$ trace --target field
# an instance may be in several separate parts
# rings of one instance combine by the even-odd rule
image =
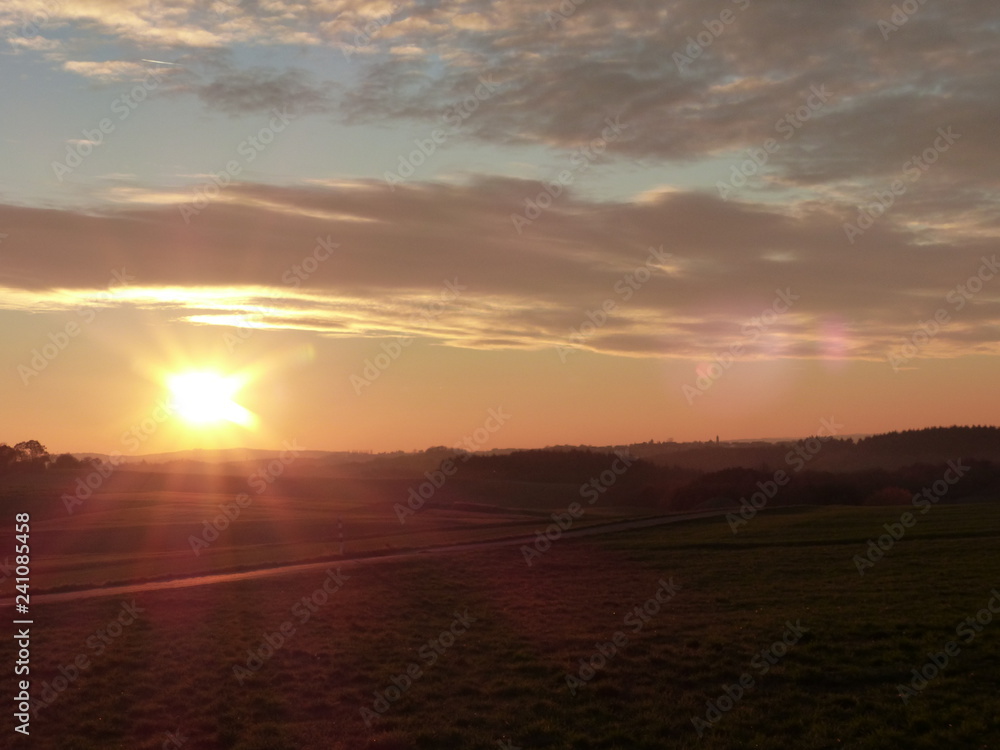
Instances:
[[[113,475],[91,496],[67,503],[61,498],[75,486],[70,476],[14,475],[0,478],[0,507],[8,514],[30,509],[32,518],[33,588],[38,591],[207,574],[309,560],[336,559],[489,538],[528,535],[552,522],[549,514],[563,510],[577,497],[578,486],[505,481],[472,483],[453,480],[415,512],[407,505],[410,489],[420,485],[420,480],[391,478],[337,479],[295,476],[267,477],[267,482],[248,482],[245,474],[196,475],[122,470]],[[594,504],[574,525],[578,527],[651,513],[648,509],[601,503]],[[459,502],[471,496],[478,502]]]
[[[987,607],[1000,585],[1000,508],[993,505],[934,507],[861,576],[854,559],[906,509],[829,507],[762,512],[734,536],[722,517],[602,536],[557,540],[528,565],[519,547],[417,555],[409,559],[331,563],[330,569],[188,589],[34,605],[32,690],[50,701],[33,720],[31,743],[16,743],[5,729],[3,746],[72,749],[232,748],[242,750],[391,748],[470,749],[520,748],[633,749],[676,748],[1000,748],[1000,625]],[[915,667],[932,675],[901,697],[901,685],[911,686]],[[4,695],[15,694],[11,675],[3,675]]]

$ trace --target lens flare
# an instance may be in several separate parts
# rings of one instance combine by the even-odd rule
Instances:
[[[243,384],[239,378],[227,376],[212,372],[186,372],[167,377],[167,385],[171,393],[173,407],[182,418],[195,425],[209,425],[224,422],[230,422],[246,427],[252,426],[255,420],[254,414],[233,400]]]

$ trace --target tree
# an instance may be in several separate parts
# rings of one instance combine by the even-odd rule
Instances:
[[[80,466],[81,462],[74,455],[67,453],[58,455],[52,464],[55,469],[74,469]]]
[[[36,440],[29,440],[18,443],[14,446],[14,450],[19,454],[17,460],[35,461],[48,455],[47,449],[40,443]]]
[[[12,447],[6,444],[0,444],[0,472],[23,471],[40,471],[44,469],[49,458],[47,450],[38,440],[21,441]]]
[[[15,449],[5,443],[0,443],[0,473],[7,471],[17,459],[19,453]]]

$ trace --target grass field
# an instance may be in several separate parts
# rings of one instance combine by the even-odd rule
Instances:
[[[0,479],[0,510],[9,515],[29,509],[32,517],[33,587],[38,591],[203,574],[341,556],[341,532],[347,557],[482,539],[526,535],[551,523],[550,515],[578,497],[576,485],[505,482],[452,482],[416,512],[408,512],[407,497],[416,480],[277,478],[258,494],[248,484],[245,476],[195,476],[121,470],[89,498],[67,505],[61,498],[74,483],[63,476],[14,475]],[[650,510],[600,503],[588,508],[575,527],[636,515],[648,515]],[[473,492],[477,500],[484,496],[498,504],[478,503],[453,505]],[[246,498],[241,506],[235,501],[241,494]]]
[[[516,547],[343,566],[339,582],[324,572],[136,595],[134,622],[118,597],[35,606],[32,656],[34,696],[61,675],[67,686],[33,721],[31,748],[236,748],[240,750],[392,748],[621,748],[1000,748],[1000,622],[990,621],[957,634],[956,627],[985,608],[1000,582],[1000,508],[988,504],[933,508],[862,577],[852,559],[899,517],[903,508],[788,509],[761,514],[734,536],[721,517],[580,540],[558,540],[529,567]],[[957,644],[940,674],[902,701],[899,688],[950,642]],[[82,655],[87,663],[70,682],[74,661]],[[13,695],[13,679],[4,675],[4,694]],[[3,746],[30,746],[13,742],[8,729]],[[677,590],[666,597],[661,581]],[[581,658],[597,669],[581,671]]]

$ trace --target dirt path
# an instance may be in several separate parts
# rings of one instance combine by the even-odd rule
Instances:
[[[323,570],[332,566],[347,568],[408,558],[420,555],[438,555],[533,543],[535,539],[534,535],[513,538],[466,543],[418,549],[391,554],[285,565],[254,570],[190,577],[161,581],[117,585],[46,594],[32,594],[31,604],[40,604],[73,601],[106,596],[119,596],[144,592],[184,588]],[[615,522],[564,531],[561,538],[575,538],[644,528],[677,522],[724,515],[726,511],[708,511],[699,513],[679,514]],[[13,598],[0,599],[0,606],[13,605]]]

